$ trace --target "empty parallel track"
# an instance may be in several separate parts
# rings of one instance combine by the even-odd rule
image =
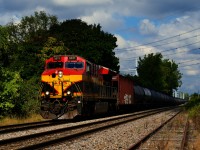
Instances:
[[[185,115],[179,115],[181,111],[178,112],[167,120],[161,124],[156,128],[137,142],[130,146],[129,150],[142,149],[150,149],[148,150],[155,149],[172,149],[183,150],[186,145],[187,140],[187,136],[189,125],[188,117]],[[182,117],[180,120],[180,116]]]

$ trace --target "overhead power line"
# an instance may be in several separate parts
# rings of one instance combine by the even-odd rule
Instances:
[[[200,36],[200,35],[196,35],[194,36],[193,36],[179,40],[171,42],[161,44],[155,45],[153,45],[154,49],[156,47],[160,47],[166,45],[172,44],[175,43],[180,42],[191,39],[192,38],[196,38]],[[140,48],[136,49],[127,49],[126,51],[135,51],[147,49],[148,48]],[[123,52],[125,52],[121,50],[125,50],[124,49],[118,50],[118,49],[114,52],[121,52],[119,51]]]
[[[162,56],[167,56],[181,53],[188,52],[196,50],[199,50],[200,48],[194,48],[196,49],[184,50],[186,51],[177,52],[169,54],[168,54]]]
[[[182,64],[195,61],[198,61],[200,59],[196,59],[194,60],[190,60],[177,63],[178,64]]]
[[[182,46],[170,49],[166,50],[160,51],[160,53],[163,52],[161,53],[165,52],[180,49],[178,48],[182,48],[193,45],[194,44],[200,43],[200,41],[198,41],[196,42]],[[136,58],[145,56],[147,54],[143,55],[137,56],[126,58],[121,58],[120,61],[122,60],[125,61],[131,60]],[[163,56],[174,55],[172,54],[177,54],[177,53],[176,51],[175,53],[163,55]],[[190,52],[192,50],[196,50],[200,48],[197,48],[189,50]],[[178,52],[178,53],[182,53],[183,52]],[[185,52],[189,51],[188,50],[187,51],[183,51]]]
[[[154,44],[155,43],[160,42],[171,39],[176,37],[180,37],[181,36],[195,31],[200,30],[200,28],[197,28],[192,30],[176,35],[166,38],[152,42],[146,43],[139,45],[131,47],[125,48],[120,48],[116,49],[116,51],[129,49],[132,48],[132,49],[143,46],[148,45]]]
[[[191,64],[187,65],[179,66],[179,68],[182,67],[184,67],[196,65],[200,64],[200,63],[194,63],[196,64]]]

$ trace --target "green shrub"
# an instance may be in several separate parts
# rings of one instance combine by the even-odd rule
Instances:
[[[194,94],[191,96],[191,98],[188,102],[185,107],[187,109],[185,110],[189,110],[192,109],[200,104],[200,97],[198,95]]]
[[[200,116],[200,104],[197,105],[192,107],[191,107],[188,112],[189,112],[189,116],[192,117],[196,117]]]
[[[24,81],[20,86],[20,98],[16,101],[15,102],[15,106],[12,111],[12,114],[15,114],[14,117],[18,117],[23,118],[29,117],[31,114],[38,113],[40,106],[39,108],[40,103],[38,97],[39,99],[39,91],[40,87],[35,78],[33,78],[27,81]]]
[[[35,77],[34,79],[34,77],[28,80],[23,80],[21,77],[19,72],[8,70],[10,69],[1,68],[0,72],[0,76],[2,80],[0,80],[0,119],[6,117],[6,116],[11,117],[24,118],[28,117],[32,114],[40,112],[39,111],[39,107],[40,103],[38,99],[39,95],[39,91],[40,87],[38,83],[39,79]]]
[[[198,94],[193,94],[191,97],[191,98],[188,103],[187,103],[185,107],[188,112],[189,116],[193,121],[197,129],[200,130],[200,123],[199,125],[200,119],[200,98]]]
[[[1,92],[0,93],[0,116],[2,117],[10,113],[13,108],[15,107],[15,100],[18,100],[20,97],[19,88],[20,90],[20,85],[22,82],[22,80],[20,76],[19,72],[13,72],[6,69],[2,69],[1,67],[1,75],[0,88]]]

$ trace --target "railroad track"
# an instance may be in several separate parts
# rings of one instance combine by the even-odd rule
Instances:
[[[189,124],[188,117],[186,114],[182,115],[184,114],[179,115],[180,111],[179,112],[172,116],[167,120],[148,134],[141,139],[136,143],[135,143],[131,146],[130,146],[129,150],[142,149],[147,149],[151,150],[156,149],[171,149],[184,150],[185,147],[187,143],[187,138],[189,130]]]
[[[187,138],[185,145],[185,149],[188,150],[195,149],[193,150],[198,149],[199,149],[199,133],[198,129],[192,120],[189,120],[188,124],[189,122],[188,132],[186,134],[186,140]]]
[[[33,149],[47,147],[45,146],[57,144],[64,141],[73,139],[90,133],[94,133],[98,131],[99,131],[122,124],[139,119],[145,117],[156,114],[161,112],[166,111],[173,108],[159,108],[161,109],[150,110],[142,112],[135,113],[112,118],[110,119],[106,119],[94,122],[87,123],[79,125],[75,125],[70,127],[66,127],[59,129],[48,131],[38,133],[29,135],[25,135],[20,137],[16,137],[8,139],[4,139],[0,141],[0,149]]]
[[[64,124],[69,122],[71,121],[63,120],[47,120],[49,121],[44,121],[36,122],[28,123],[20,124],[10,125],[0,126],[0,134],[10,133],[13,132],[17,132],[31,129],[40,128],[44,127],[53,126],[61,124]]]

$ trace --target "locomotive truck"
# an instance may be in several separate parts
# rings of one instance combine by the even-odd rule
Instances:
[[[116,112],[122,109],[133,109],[137,107],[154,106],[163,106],[178,105],[184,102],[179,99],[176,99],[168,95],[134,84],[134,81],[128,78],[123,76],[108,68],[100,65],[97,65],[79,56],[75,55],[57,55],[50,58],[45,61],[45,68],[41,76],[42,84],[43,85],[41,95],[41,114],[43,118],[48,119],[55,119],[59,118],[68,119],[72,119],[78,116],[89,116],[97,114],[107,113],[112,112]]]

